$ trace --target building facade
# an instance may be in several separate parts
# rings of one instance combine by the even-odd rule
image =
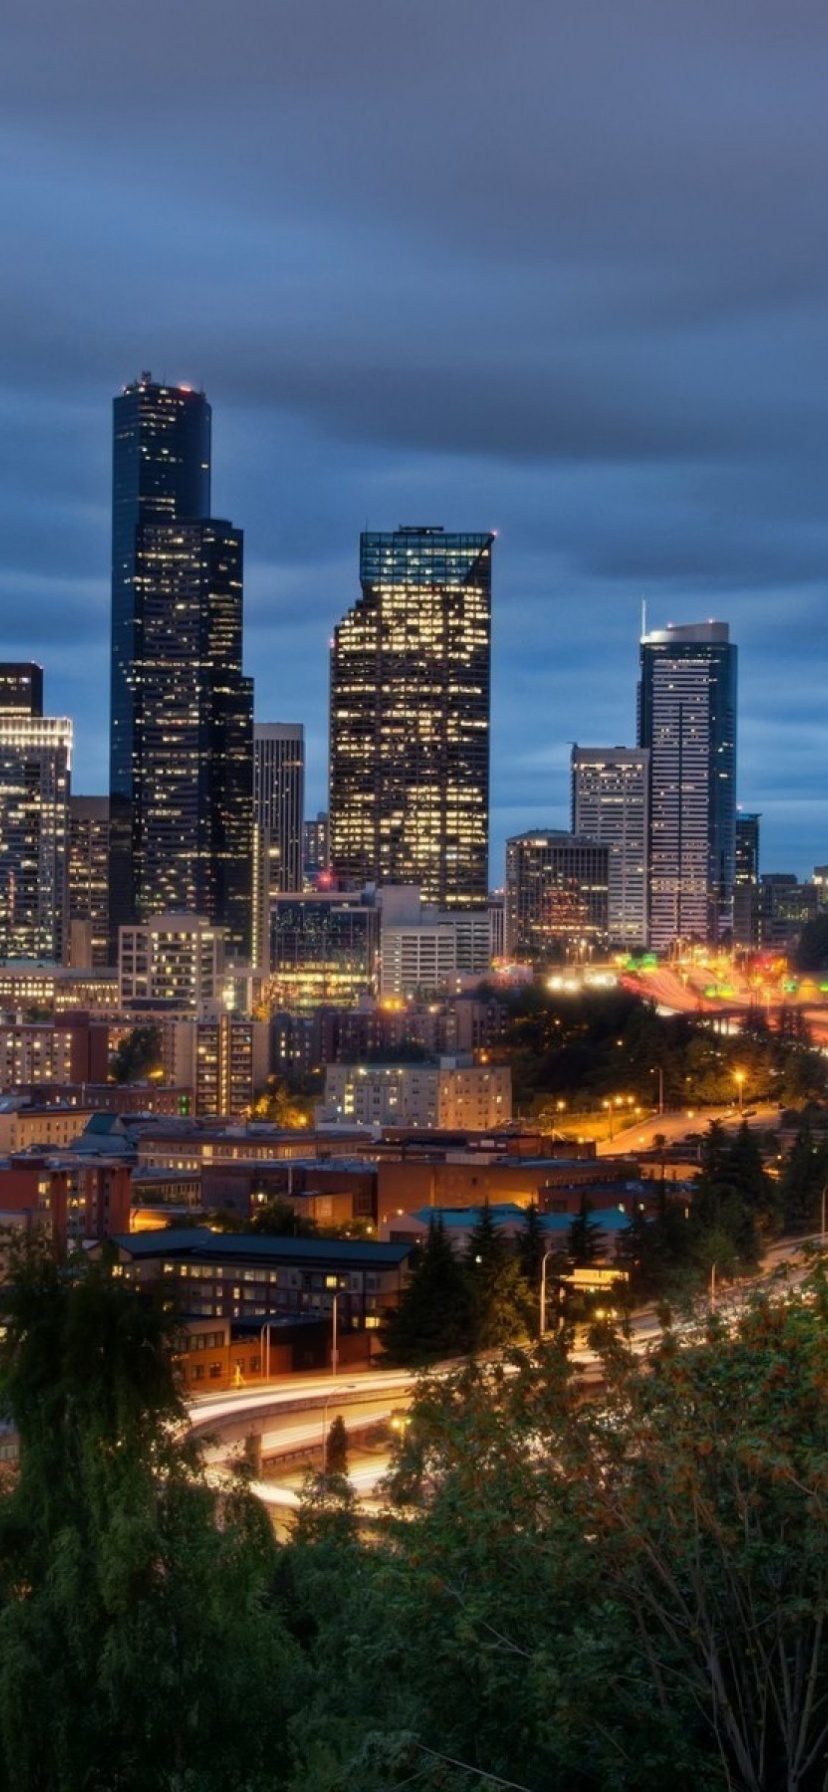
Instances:
[[[757,946],[759,936],[760,814],[740,811],[736,814],[735,835],[734,923],[733,934],[735,943],[748,947]]]
[[[119,938],[119,1002],[121,1010],[155,1006],[199,1013],[221,1002],[224,984],[226,937],[224,929],[212,927],[205,917],[183,912],[169,912],[154,917],[143,925],[121,928]]]
[[[242,535],[229,523],[210,518],[211,409],[203,393],[157,384],[145,373],[115,400],[113,523],[110,799],[110,933],[114,945],[118,929],[166,908],[191,909],[226,927],[235,950],[249,953],[252,898],[252,682],[242,676]]]
[[[490,970],[492,961],[492,928],[490,907],[441,911],[421,902],[419,891],[401,885],[378,892],[380,915],[379,994],[385,998],[456,989],[464,978],[482,977]]]
[[[572,783],[572,833],[608,845],[608,932],[611,945],[639,951],[648,944],[649,753],[646,749],[614,748],[586,748],[575,745],[571,757]]]
[[[732,935],[735,864],[737,651],[726,624],[712,621],[694,625],[669,626],[642,638],[639,714],[639,744],[651,753],[650,864],[650,946],[657,951],[668,951],[676,941],[696,940],[714,944]]]
[[[506,949],[509,956],[541,965],[569,960],[580,961],[606,949],[608,943],[609,845],[558,830],[538,830],[507,840],[505,902]]]
[[[317,1123],[390,1127],[410,1127],[431,1130],[488,1130],[506,1124],[512,1117],[511,1074],[509,1067],[466,1064],[447,1058],[438,1065],[414,1064],[337,1064],[326,1067],[324,1104],[317,1111]]]
[[[71,795],[69,807],[69,932],[68,963],[79,970],[109,965],[109,798]]]
[[[491,592],[492,534],[451,534],[440,528],[401,528],[390,534],[362,534],[360,548],[361,597],[335,631],[331,664],[330,760],[330,847],[334,873],[351,884],[416,884],[426,900],[448,908],[486,901],[488,864]]]
[[[266,970],[268,961],[270,903],[273,896],[285,891],[299,892],[303,887],[303,853],[305,748],[303,724],[254,724],[253,799],[254,902],[252,958],[254,963]]]
[[[69,808],[72,740],[71,720],[43,716],[43,673],[38,665],[11,662],[0,665],[0,959],[30,958],[61,962],[67,949],[68,908]]]
[[[305,1014],[321,1003],[346,1004],[373,991],[376,968],[379,915],[373,897],[356,892],[315,891],[294,895],[287,893],[274,898],[271,908],[269,995],[272,1007]]]

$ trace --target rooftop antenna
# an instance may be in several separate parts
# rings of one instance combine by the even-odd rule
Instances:
[[[642,597],[641,604],[641,635],[642,639],[646,636],[647,630],[647,602],[646,597]]]

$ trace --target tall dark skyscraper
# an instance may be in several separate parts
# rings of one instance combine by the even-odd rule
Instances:
[[[336,629],[332,652],[330,750],[330,841],[333,870],[350,883],[418,884],[426,900],[448,908],[487,900],[489,817],[490,636],[492,534],[450,534],[439,528],[417,527],[386,534],[362,534],[360,548],[361,597]]]
[[[110,774],[110,926],[114,946],[118,928],[164,910],[188,909],[226,927],[235,950],[249,951],[252,889],[252,682],[242,676],[242,534],[228,522],[210,518],[211,410],[203,393],[156,383],[143,373],[114,402],[111,769]]]
[[[43,673],[38,665],[12,662],[0,665],[0,959],[22,957],[40,958],[60,962],[66,949],[69,806],[72,736],[71,720],[43,717]]]
[[[650,849],[650,945],[664,951],[676,940],[721,941],[732,932],[735,865],[737,648],[730,642],[728,624],[713,621],[655,631],[642,638],[638,744],[651,750]]]

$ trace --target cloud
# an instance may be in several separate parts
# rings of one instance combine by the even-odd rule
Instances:
[[[741,652],[741,793],[766,812],[764,861],[783,848],[801,870],[824,855],[822,676],[826,657],[828,248],[824,225],[826,15],[816,0],[593,1],[582,9],[549,0],[359,0],[148,0],[137,10],[98,0],[10,0],[0,73],[0,219],[0,652],[43,659],[50,702],[77,714],[77,759],[88,788],[106,778],[110,407],[113,392],[141,369],[205,385],[214,406],[214,508],[246,529],[248,651],[261,716],[295,715],[308,723],[311,806],[324,802],[328,635],[357,593],[358,530],[420,520],[497,529],[493,765],[497,877],[505,832],[568,818],[567,741],[620,742],[632,739],[641,599],[653,625],[716,613],[730,621]]]

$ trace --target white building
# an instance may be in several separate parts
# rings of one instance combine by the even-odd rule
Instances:
[[[183,912],[169,912],[152,917],[144,923],[119,928],[119,1004],[122,1010],[138,1003],[162,1004],[198,1014],[222,1000],[224,984],[226,929],[210,925],[205,917]]]
[[[490,1130],[512,1119],[511,1072],[507,1066],[477,1066],[457,1058],[442,1058],[438,1064],[330,1065],[326,1068],[325,1100],[316,1110],[317,1125],[341,1123],[443,1130]]]
[[[484,976],[491,967],[493,919],[490,908],[443,911],[422,903],[417,886],[385,886],[379,893],[380,917],[379,992],[384,998],[459,988],[464,978]]]

